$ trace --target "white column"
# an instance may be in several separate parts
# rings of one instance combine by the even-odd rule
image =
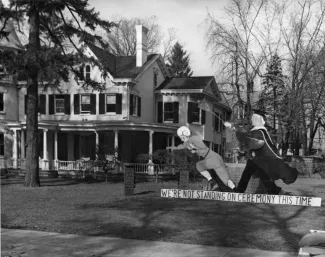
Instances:
[[[172,135],[172,147],[175,147],[175,137],[176,136]]]
[[[116,158],[118,158],[118,130],[115,130],[114,133],[114,137],[115,135],[114,140],[114,153]]]
[[[48,131],[47,129],[43,129],[43,166],[42,164],[43,170],[48,170],[49,166],[48,165],[48,156],[47,152],[48,154],[47,143],[47,131]]]
[[[55,169],[58,170],[58,133],[56,130],[54,133],[54,155]]]
[[[154,131],[149,131],[149,152],[148,173],[150,174],[154,174],[154,166],[150,164],[153,164],[152,160],[153,148],[153,135]]]
[[[17,160],[17,129],[12,129],[13,131],[13,157],[12,155],[13,167],[15,169],[17,169],[17,163],[18,165]]]
[[[96,130],[95,132],[96,141],[95,144],[96,144],[95,147],[95,155],[96,161],[98,159],[97,150],[99,146],[99,134]]]
[[[116,160],[118,157],[118,130],[114,130],[114,153]],[[120,167],[119,165],[115,165],[115,169],[112,172],[115,174],[119,173]]]
[[[21,159],[25,159],[26,158],[25,155],[25,132],[22,128],[21,131]]]
[[[172,137],[172,143],[171,141],[172,146],[172,150],[175,146],[175,136],[174,135],[170,136]],[[175,169],[173,166],[172,170],[172,174],[175,175]],[[172,164],[174,164],[174,159],[172,159]],[[173,154],[173,151],[172,152]]]

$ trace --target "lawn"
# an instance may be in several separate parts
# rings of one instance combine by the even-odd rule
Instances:
[[[297,252],[299,239],[311,229],[318,229],[325,230],[325,179],[299,178],[294,185],[286,186],[285,189],[292,191],[294,195],[318,196],[322,198],[322,207],[311,207],[240,203],[192,199],[176,199],[160,198],[160,188],[177,188],[177,182],[167,182],[155,184],[154,182],[137,184],[134,196],[125,197],[123,183],[78,183],[72,180],[54,179],[42,179],[40,188],[24,188],[22,179],[12,178],[2,181],[1,192],[1,217],[2,227],[79,234],[95,236],[112,236],[128,238],[223,246],[255,248],[265,250]],[[190,185],[191,189],[197,189],[202,186],[198,183]]]

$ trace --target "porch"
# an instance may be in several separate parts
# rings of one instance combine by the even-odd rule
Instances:
[[[50,122],[46,123],[39,123],[39,147],[40,151],[39,160],[39,167],[44,171],[49,170],[64,171],[68,170],[75,171],[86,168],[86,159],[92,161],[109,157],[125,163],[134,163],[139,154],[148,154],[150,157],[148,164],[152,163],[151,157],[154,151],[160,149],[165,149],[169,146],[174,146],[176,141],[175,132],[178,127],[162,124],[146,124],[130,122],[108,123],[87,123],[79,124],[63,123],[59,124]],[[12,132],[12,168],[15,169],[19,168],[24,170],[26,154],[26,129],[25,124],[8,124]],[[138,164],[137,169],[143,173],[147,169]]]

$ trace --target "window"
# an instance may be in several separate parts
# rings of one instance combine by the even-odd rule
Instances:
[[[213,149],[211,149],[215,152],[219,154],[219,144],[213,144]]]
[[[220,132],[220,124],[221,124],[220,120],[221,116],[220,118],[220,113],[216,112],[215,113],[214,111],[215,115],[214,130],[218,132]]]
[[[82,113],[89,113],[91,109],[90,95],[83,95],[79,96],[81,97],[80,105],[80,109]]]
[[[114,112],[115,114],[116,110],[115,108],[116,102],[116,95],[106,95],[106,112]]]
[[[158,87],[157,86],[157,84],[158,72],[157,71],[154,71],[154,88]]]
[[[174,113],[174,106],[173,102],[168,102],[170,103],[164,103],[164,121],[173,121]]]
[[[196,102],[188,102],[187,119],[187,121],[189,124],[194,123],[204,125],[205,123],[205,111],[200,109],[198,103]]]
[[[4,134],[2,133],[0,133],[0,156],[3,156],[4,154]]]
[[[198,106],[198,103],[193,103],[192,108],[192,122],[196,122],[199,123],[200,121],[200,110]]]
[[[64,95],[56,95],[55,98],[55,113],[65,113],[65,99]]]
[[[4,93],[0,93],[0,112],[3,112],[4,110]]]
[[[86,65],[85,70],[85,76],[86,80],[90,80],[90,72],[91,70],[90,65]]]
[[[131,98],[130,105],[130,115],[140,116],[138,115],[139,113],[139,101],[140,97],[136,95],[131,95],[130,98]]]

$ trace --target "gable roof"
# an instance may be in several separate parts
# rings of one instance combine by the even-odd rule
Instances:
[[[165,80],[157,89],[158,90],[162,90],[181,89],[203,89],[207,87],[211,82],[214,79],[213,76],[204,76],[200,77],[173,77]]]
[[[25,50],[24,46],[23,46],[18,37],[15,30],[13,25],[11,21],[8,20],[3,31],[9,34],[6,36],[0,37],[0,48],[6,48],[20,50]],[[4,26],[3,25],[3,21],[0,21],[0,27]]]
[[[96,46],[92,44],[88,43],[87,45],[94,54],[103,65],[114,78],[129,78],[134,79],[140,75],[143,71],[147,69],[148,66],[150,66],[151,62],[159,58],[161,56],[158,54],[152,54],[148,55],[146,63],[141,67],[136,67],[136,56],[116,56],[103,49]]]

